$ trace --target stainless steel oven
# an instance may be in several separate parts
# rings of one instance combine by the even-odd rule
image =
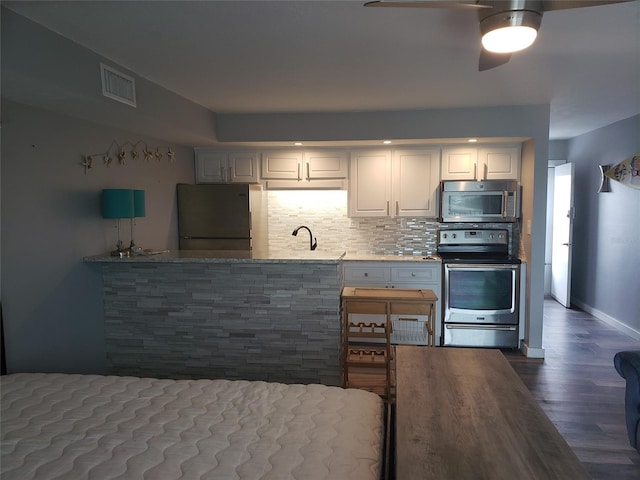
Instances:
[[[443,313],[442,344],[453,346],[495,347],[517,348],[518,342],[520,275],[520,261],[508,255],[508,230],[441,230],[439,234],[438,252],[443,259]]]

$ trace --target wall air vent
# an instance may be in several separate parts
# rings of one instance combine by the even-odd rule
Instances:
[[[136,108],[135,80],[131,77],[116,70],[102,63],[100,65],[101,70],[102,86],[103,95],[110,98]]]

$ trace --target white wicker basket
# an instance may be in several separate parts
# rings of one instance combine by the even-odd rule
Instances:
[[[428,336],[427,319],[406,318],[402,317],[397,319],[392,319],[392,329],[390,337],[391,343],[396,344],[428,345]]]

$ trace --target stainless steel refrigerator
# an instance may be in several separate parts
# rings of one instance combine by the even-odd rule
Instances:
[[[177,184],[179,248],[186,250],[250,250],[255,242],[260,237],[259,232],[260,221],[263,192],[259,185],[239,184]],[[251,222],[254,217],[257,222]]]

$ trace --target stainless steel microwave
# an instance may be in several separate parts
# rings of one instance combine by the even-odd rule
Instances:
[[[516,222],[520,215],[520,187],[517,181],[507,180],[490,180],[486,181],[442,181],[440,187],[441,194],[440,209],[440,222]]]

